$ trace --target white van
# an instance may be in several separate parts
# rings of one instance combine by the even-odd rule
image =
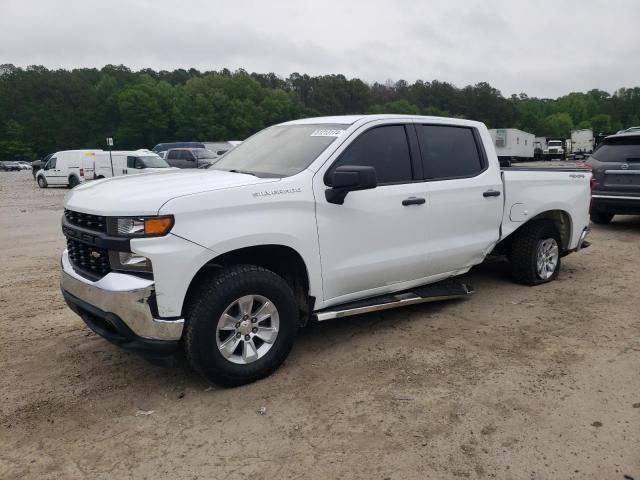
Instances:
[[[52,155],[43,168],[36,173],[36,180],[41,189],[51,185],[67,186],[72,188],[88,179],[94,179],[94,157],[104,151],[97,149],[91,150],[73,150],[59,151]]]
[[[147,173],[171,170],[178,170],[173,168],[164,160],[154,152],[147,150],[138,150],[134,151],[115,151],[109,152],[105,151],[95,155],[94,160],[94,178],[99,179],[141,173]]]

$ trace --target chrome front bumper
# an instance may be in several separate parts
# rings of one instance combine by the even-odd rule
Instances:
[[[61,264],[62,268],[61,289],[66,293],[100,311],[115,316],[125,324],[131,332],[142,339],[164,341],[176,341],[181,338],[184,325],[184,319],[178,319],[166,320],[155,318],[154,313],[155,309],[152,305],[155,299],[153,280],[146,279],[122,273],[112,272],[99,280],[94,282],[76,273],[71,264],[66,250],[62,253]]]

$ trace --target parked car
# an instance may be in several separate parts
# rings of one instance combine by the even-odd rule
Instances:
[[[302,119],[266,128],[231,151],[206,171],[148,175],[83,185],[67,194],[62,228],[68,245],[61,257],[62,291],[67,303],[96,333],[121,346],[161,358],[184,346],[190,363],[209,380],[226,386],[252,382],[273,372],[286,358],[302,324],[446,298],[464,297],[473,291],[470,287],[450,281],[483,261],[490,252],[503,251],[511,260],[513,280],[529,286],[550,282],[558,276],[562,257],[583,247],[589,226],[590,172],[584,168],[501,168],[485,124],[468,120],[417,116],[375,115]]]
[[[31,164],[30,162],[22,161],[17,161],[19,162],[15,162],[19,165],[21,171],[22,170],[31,170]]]
[[[40,188],[45,188],[50,185],[61,186],[66,186],[73,188],[86,180],[94,178],[94,156],[104,151],[102,150],[69,150],[57,152],[51,156],[43,168],[36,173],[36,180]]]
[[[4,162],[0,162],[0,170],[7,171],[19,171],[22,169],[19,163],[18,162],[2,161]]]
[[[624,214],[640,215],[640,130],[608,136],[599,145],[586,162],[587,165],[593,169],[593,186],[591,212],[591,219],[594,223],[603,224],[609,223],[615,215]]]
[[[94,157],[94,174],[96,179],[107,178],[125,175],[156,172],[174,170],[167,162],[158,155],[148,150],[138,150],[134,151],[123,151],[103,152],[97,153]]]
[[[164,158],[167,150],[174,148],[206,148],[204,144],[201,142],[190,141],[192,142],[180,142],[160,143],[153,147],[152,151]]]
[[[208,149],[200,148],[175,148],[167,151],[164,158],[170,166],[183,169],[186,168],[209,168],[218,159],[218,155]]]

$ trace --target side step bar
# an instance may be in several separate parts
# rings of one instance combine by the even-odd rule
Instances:
[[[323,321],[405,306],[422,303],[439,301],[465,297],[474,293],[474,289],[470,285],[447,282],[433,284],[394,294],[385,295],[339,305],[315,312],[315,317],[317,321]]]

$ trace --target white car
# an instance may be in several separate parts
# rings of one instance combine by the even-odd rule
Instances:
[[[210,169],[110,179],[76,188],[67,195],[62,227],[68,245],[62,256],[62,292],[69,306],[97,333],[121,346],[153,356],[156,360],[183,347],[192,365],[209,380],[224,385],[246,384],[270,374],[285,360],[301,325],[385,308],[468,295],[472,288],[450,281],[484,260],[491,252],[503,252],[511,260],[514,280],[530,286],[554,280],[560,271],[561,257],[587,245],[591,172],[580,168],[537,169],[517,168],[501,170],[489,132],[483,123],[460,119],[393,115],[311,118],[284,123],[265,129],[232,150]]]

